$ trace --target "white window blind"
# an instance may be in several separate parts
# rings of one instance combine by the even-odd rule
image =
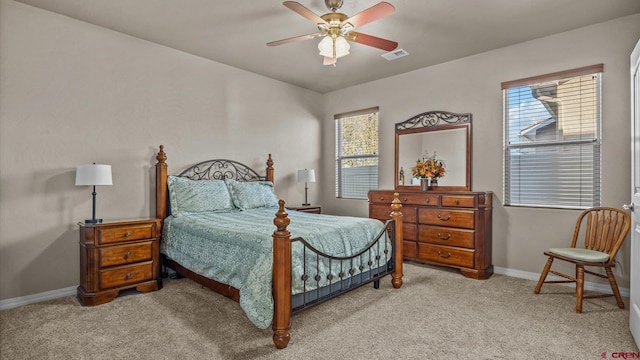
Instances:
[[[343,198],[367,199],[369,190],[378,189],[378,108],[372,108],[344,114],[335,115],[336,153],[336,197]]]
[[[600,204],[600,120],[600,111],[602,64],[579,69],[509,82],[502,84],[504,103],[505,135],[504,148],[504,205],[585,209]]]

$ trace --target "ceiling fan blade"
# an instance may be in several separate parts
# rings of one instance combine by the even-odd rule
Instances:
[[[398,46],[397,42],[357,32],[352,31],[348,35],[348,39],[354,42],[370,46],[384,50],[389,51],[395,50]]]
[[[286,1],[282,4],[288,8],[309,20],[315,24],[326,24],[326,21],[320,17],[304,6],[297,2],[293,1]]]
[[[315,38],[323,36],[323,34],[319,33],[312,33],[314,34],[310,34],[293,37],[267,43],[268,46],[276,46],[302,40],[306,40]]]
[[[396,10],[392,4],[383,1],[349,18],[342,22],[342,25],[349,23],[355,27],[359,27],[384,17],[391,14]]]
[[[336,64],[337,60],[336,58],[327,57],[325,56],[323,61],[323,65],[332,65]]]

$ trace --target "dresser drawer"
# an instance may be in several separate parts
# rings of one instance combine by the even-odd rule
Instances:
[[[416,260],[417,258],[417,243],[414,241],[403,241],[403,258],[406,259]]]
[[[456,195],[442,195],[441,201],[442,207],[453,207],[470,208],[474,208],[476,205],[476,197],[472,196]]]
[[[403,240],[405,240],[416,241],[417,239],[416,235],[417,229],[417,225],[415,224],[403,222]]]
[[[418,237],[419,241],[435,244],[469,248],[474,249],[474,242],[475,230],[469,230],[446,227],[419,225],[418,230]]]
[[[418,243],[418,256],[420,260],[435,262],[443,264],[469,268],[474,268],[474,250],[427,244],[425,243]]]
[[[474,219],[474,211],[456,210],[447,210],[424,208],[420,208],[418,214],[418,219],[420,224],[424,224],[440,226],[455,227],[471,229],[475,228]]]
[[[128,284],[141,282],[142,281],[152,279],[153,273],[153,261],[147,261],[149,262],[140,263],[133,265],[124,266],[102,270],[100,272],[100,284],[102,289],[122,286]]]
[[[388,191],[369,191],[369,202],[372,203],[385,204],[389,204],[389,209],[394,197],[394,192]]]
[[[384,221],[391,219],[391,203],[387,204],[371,204],[370,207],[369,217]],[[401,212],[403,215],[403,223],[416,223],[417,215],[416,217],[417,209],[414,207],[402,207]]]
[[[148,239],[154,238],[155,223],[146,223],[148,224],[132,225],[126,225],[101,228],[97,230],[99,242],[101,244],[117,243],[117,242],[137,240]]]
[[[412,205],[431,206],[438,206],[440,202],[438,202],[440,195],[436,194],[426,193],[400,193],[399,197],[402,204]]]
[[[99,266],[104,267],[128,264],[152,259],[152,242],[145,242],[131,245],[125,245],[105,247],[99,249]]]

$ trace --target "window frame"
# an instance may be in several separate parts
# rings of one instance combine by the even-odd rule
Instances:
[[[335,178],[335,197],[338,199],[368,200],[368,196],[361,197],[350,194],[344,195],[343,182],[342,161],[353,159],[371,159],[376,158],[379,162],[379,108],[378,106],[334,115],[335,139],[335,169],[336,173]],[[339,126],[339,123],[342,119],[352,117],[369,114],[373,114],[373,113],[377,114],[377,132],[376,137],[378,152],[373,154],[348,155],[344,156],[340,153],[343,136],[342,133],[342,126]],[[377,190],[379,187],[379,163],[376,167],[376,172],[375,176],[376,184],[375,188],[371,188],[368,190]]]
[[[601,167],[602,149],[602,77],[604,70],[603,63],[579,68],[501,83],[503,97],[503,205],[515,207],[549,208],[572,209],[584,209],[595,206],[599,206],[601,202],[601,187],[602,171]],[[595,104],[595,111],[593,117],[587,118],[580,116],[579,124],[581,125],[590,120],[594,122],[594,133],[591,138],[577,139],[559,139],[526,143],[510,144],[510,133],[514,130],[510,128],[509,105],[509,89],[577,78],[588,75],[597,75],[598,79],[595,84],[596,92],[594,96]],[[591,204],[583,204],[578,196],[572,199],[572,203],[566,204],[561,201],[550,201],[551,197],[542,203],[537,203],[525,200],[515,201],[512,197],[514,191],[511,185],[511,180],[514,176],[512,164],[512,150],[528,148],[549,149],[555,146],[579,146],[582,145],[592,146],[592,152],[593,156],[587,166],[592,166],[592,185],[588,188],[592,190],[590,194]],[[518,192],[518,195],[525,194],[528,192]],[[580,167],[584,163],[581,157]],[[587,133],[580,132],[581,137]],[[561,153],[553,151],[553,155]],[[581,174],[580,179],[586,177]],[[536,194],[530,190],[531,195]],[[583,101],[583,96],[578,98]],[[547,190],[552,185],[547,185]]]

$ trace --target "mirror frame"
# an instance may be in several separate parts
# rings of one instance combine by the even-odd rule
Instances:
[[[401,185],[398,183],[399,175],[399,145],[400,135],[464,128],[466,128],[466,186],[438,186],[437,191],[471,191],[471,123],[472,115],[469,113],[461,114],[442,111],[429,111],[417,115],[405,121],[395,124],[395,147],[394,188],[397,190],[419,190],[420,187],[415,185]]]

